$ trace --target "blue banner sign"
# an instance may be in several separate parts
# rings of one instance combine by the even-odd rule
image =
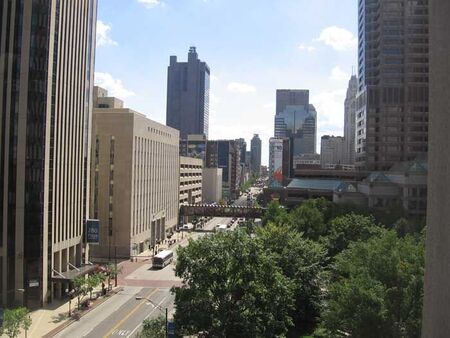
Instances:
[[[89,219],[87,220],[86,221],[86,242],[89,244],[99,244],[100,240],[100,224],[99,220],[93,219]]]

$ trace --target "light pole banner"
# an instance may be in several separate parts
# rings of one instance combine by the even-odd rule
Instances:
[[[86,221],[86,242],[89,244],[99,244],[100,240],[100,224],[99,220],[95,219],[89,219],[87,220]]]

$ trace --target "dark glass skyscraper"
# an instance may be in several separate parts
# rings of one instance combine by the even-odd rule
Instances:
[[[60,0],[8,0],[0,3],[0,119],[0,305],[25,305],[32,308],[41,306],[56,295],[61,296],[69,286],[68,272],[82,271],[82,264],[88,255],[83,244],[84,223],[88,215],[89,195],[90,135],[95,38],[97,0],[64,1]]]
[[[359,70],[356,122],[356,163],[359,167],[371,170],[388,170],[395,162],[412,160],[427,153],[428,147],[428,0],[359,0],[359,49],[358,56]]]
[[[187,135],[196,134],[200,134],[208,136],[209,120],[209,100],[210,78],[210,71],[208,65],[204,62],[200,61],[195,47],[191,47],[188,54],[188,62],[177,62],[177,56],[170,56],[170,64],[168,68],[167,103],[166,120],[167,125],[179,130],[181,139],[187,139]]]
[[[260,139],[258,134],[254,134],[254,136],[251,141],[251,169],[252,173],[257,175],[259,176],[261,172],[261,154],[262,148],[261,139]]]

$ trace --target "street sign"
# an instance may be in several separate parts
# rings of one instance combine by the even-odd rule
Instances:
[[[39,287],[39,280],[29,280],[29,287]]]
[[[86,242],[89,244],[99,244],[100,240],[100,224],[99,220],[95,219],[89,219],[87,220],[86,221]]]
[[[170,338],[175,338],[175,323],[173,322],[168,322],[167,326],[167,330],[168,336]]]

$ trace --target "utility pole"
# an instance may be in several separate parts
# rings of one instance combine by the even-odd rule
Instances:
[[[117,261],[117,247],[115,244],[114,248],[114,252],[115,258],[114,256],[115,262],[115,287],[117,287],[118,282],[118,278]]]
[[[166,338],[168,338],[168,309],[166,306],[165,313],[165,328]]]

